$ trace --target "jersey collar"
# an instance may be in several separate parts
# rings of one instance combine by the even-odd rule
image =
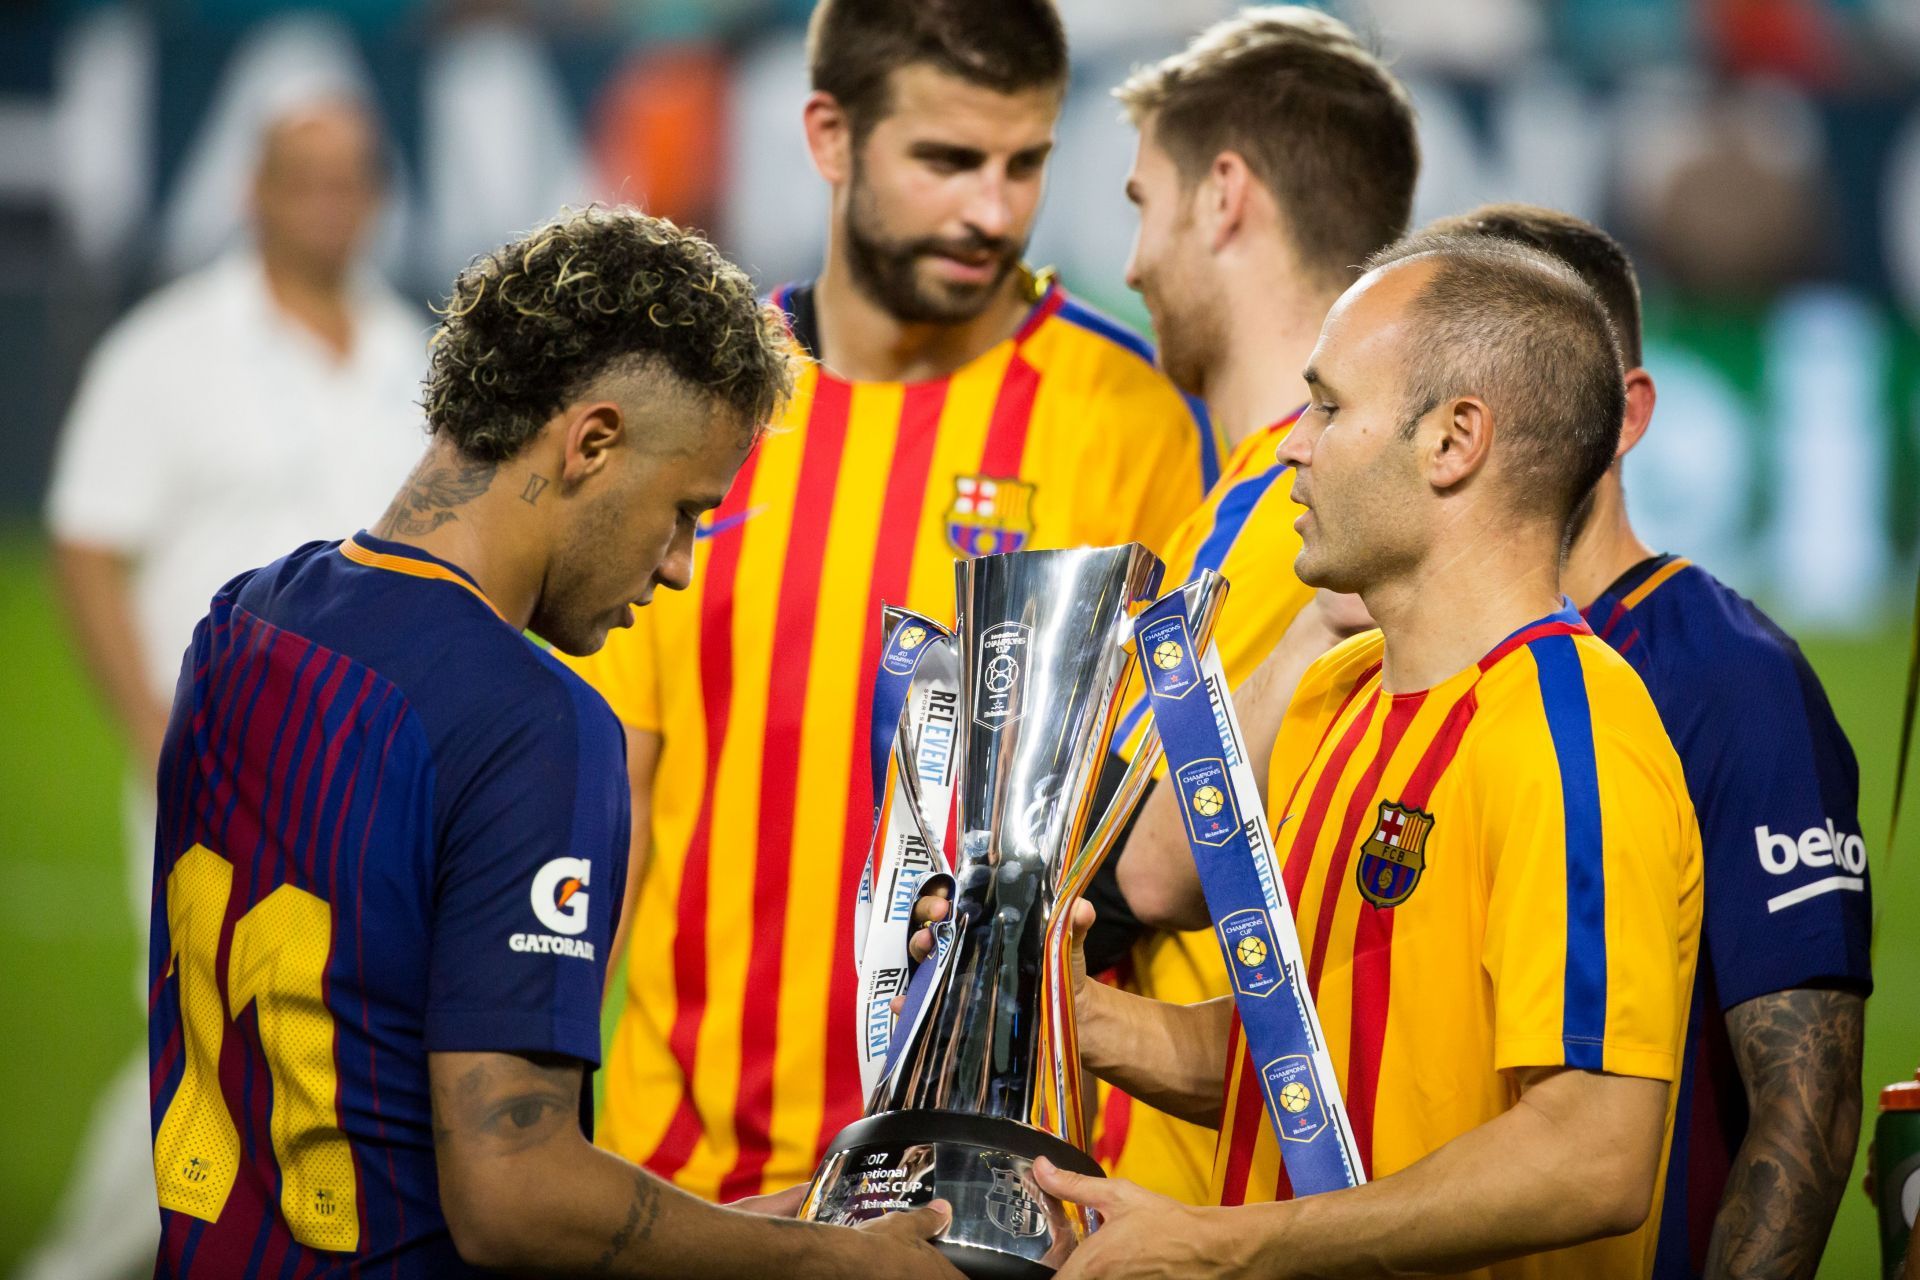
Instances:
[[[417,547],[376,537],[363,530],[339,544],[340,553],[350,561],[367,567],[423,579],[449,581],[469,592],[504,621],[504,615],[466,571]]]

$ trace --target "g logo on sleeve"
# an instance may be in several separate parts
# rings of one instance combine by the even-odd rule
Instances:
[[[560,857],[548,861],[534,876],[531,888],[531,903],[535,916],[543,926],[557,934],[572,936],[583,933],[588,927],[589,896],[586,890],[590,878],[591,864],[586,858]]]

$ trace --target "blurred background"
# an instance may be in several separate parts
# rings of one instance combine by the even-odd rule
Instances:
[[[616,198],[703,228],[766,286],[816,270],[827,206],[801,142],[806,0],[347,0],[318,8],[257,0],[172,0],[146,4],[14,1],[0,6],[0,653],[0,813],[0,1209],[0,1273],[11,1274],[46,1227],[75,1164],[96,1098],[141,1042],[142,1017],[128,990],[139,946],[126,904],[122,790],[131,755],[56,606],[45,499],[57,444],[90,350],[134,302],[246,244],[262,126],[309,101],[351,99],[371,109],[383,182],[366,241],[369,264],[399,295],[404,361],[419,362],[433,302],[467,258],[571,203]],[[1920,818],[1888,874],[1887,818],[1920,525],[1920,4],[1893,0],[1377,0],[1328,6],[1374,37],[1415,91],[1426,157],[1417,220],[1504,198],[1555,205],[1605,224],[1633,250],[1647,289],[1648,356],[1661,396],[1653,431],[1628,462],[1628,489],[1641,530],[1756,597],[1803,640],[1861,757],[1862,811],[1883,919],[1869,1023],[1866,1138],[1875,1092],[1920,1065]],[[1120,279],[1135,220],[1119,194],[1133,142],[1106,93],[1136,61],[1160,56],[1233,6],[1214,0],[1063,0],[1076,68],[1031,261],[1054,265],[1081,296],[1140,325],[1145,317]],[[1869,1202],[1849,1195],[1822,1275],[1870,1275],[1876,1253]],[[123,439],[146,431],[138,397],[111,409]]]

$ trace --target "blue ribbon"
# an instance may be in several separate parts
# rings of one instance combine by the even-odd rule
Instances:
[[[914,675],[931,642],[947,639],[950,634],[944,627],[921,615],[901,610],[901,620],[887,638],[875,676],[870,723],[872,806],[873,826],[878,829],[887,780],[887,766]]]
[[[1292,928],[1269,858],[1257,855],[1249,830],[1266,822],[1256,795],[1242,796],[1231,775],[1239,760],[1238,737],[1207,686],[1187,620],[1185,591],[1174,591],[1142,613],[1135,635],[1147,695],[1160,733],[1207,905],[1234,986],[1234,995],[1290,1182],[1297,1196],[1358,1185],[1364,1179],[1352,1149],[1337,1084],[1324,1054],[1310,1000],[1285,956],[1300,954],[1296,938],[1284,947],[1276,930]]]

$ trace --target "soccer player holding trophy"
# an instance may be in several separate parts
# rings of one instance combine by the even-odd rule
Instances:
[[[1147,346],[1023,265],[1068,69],[1064,34],[1050,0],[823,0],[808,32],[812,92],[803,115],[809,153],[831,192],[830,232],[819,277],[774,292],[810,362],[780,423],[746,463],[726,502],[700,527],[693,588],[660,601],[579,668],[626,725],[635,808],[628,990],[609,1056],[601,1142],[696,1194],[725,1202],[807,1179],[827,1141],[858,1114],[886,1039],[860,1033],[887,1010],[899,964],[846,965],[857,943],[853,889],[870,840],[868,726],[882,604],[906,605],[951,622],[954,559],[991,552],[1140,542],[1156,550],[1201,497],[1215,470],[1212,436],[1154,364]]]
[[[1623,374],[1605,311],[1565,265],[1533,251],[1486,239],[1431,238],[1397,245],[1334,306],[1306,374],[1314,400],[1282,447],[1302,505],[1300,571],[1306,582],[1359,593],[1381,625],[1316,661],[1295,692],[1267,769],[1278,878],[1294,908],[1300,963],[1283,976],[1310,989],[1339,1092],[1258,1049],[1269,1018],[1246,978],[1269,958],[1214,907],[1238,995],[1196,1006],[1169,1005],[1075,980],[1076,1044],[1087,1066],[1142,1099],[1223,1130],[1213,1180],[1219,1209],[1193,1209],[1119,1179],[1099,1179],[1035,1158],[1036,1186],[1103,1219],[1060,1269],[1060,1276],[1380,1276],[1420,1271],[1489,1277],[1610,1277],[1648,1273],[1700,928],[1700,838],[1679,762],[1640,680],[1558,594],[1560,559],[1570,516],[1614,458],[1624,410]],[[1368,1184],[1316,1195],[1328,1139],[1348,1138]],[[1175,776],[1200,853],[1221,795],[1182,768]],[[1344,1124],[1322,1123],[1344,1097]]]

